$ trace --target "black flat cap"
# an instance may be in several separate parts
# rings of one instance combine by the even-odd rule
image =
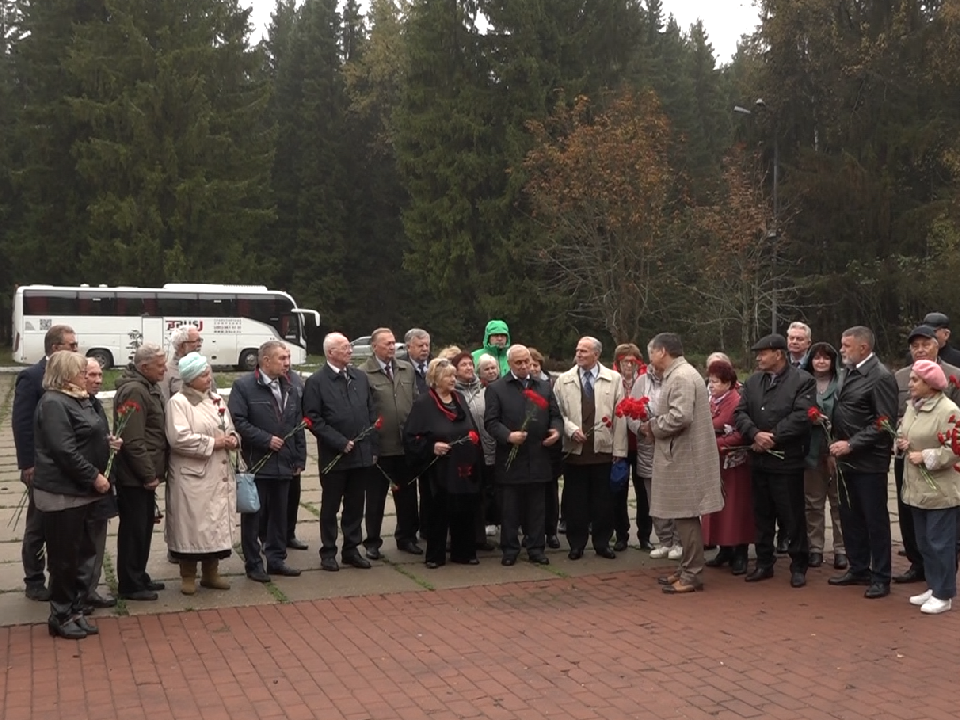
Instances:
[[[947,315],[937,312],[933,312],[926,315],[923,320],[923,325],[929,326],[936,329],[949,328],[949,319]]]
[[[787,343],[785,338],[779,334],[770,334],[760,339],[751,349],[752,352],[758,352],[764,350],[787,350]]]
[[[920,325],[912,330],[908,338],[908,344],[912,342],[912,340],[918,337],[923,337],[932,339],[936,339],[936,333],[934,328],[928,325]]]

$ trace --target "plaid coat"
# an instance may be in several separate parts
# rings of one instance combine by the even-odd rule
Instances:
[[[682,357],[677,359],[665,370],[657,414],[651,420],[651,429],[655,439],[651,494],[650,516],[664,519],[696,517],[721,510],[724,504],[721,488],[720,464],[707,389],[699,373]]]

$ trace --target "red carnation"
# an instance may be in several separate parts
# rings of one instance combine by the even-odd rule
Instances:
[[[225,415],[226,411],[226,407],[219,407],[218,409],[218,413],[219,413],[221,417]]]
[[[948,383],[956,387],[960,388],[960,380],[954,375],[950,375],[949,378]]]
[[[889,420],[887,416],[879,416],[875,422],[876,429],[886,430],[885,424],[889,424]]]
[[[948,439],[948,436],[941,432],[938,432],[937,437],[938,441],[941,445],[945,445]]]
[[[478,445],[480,441],[480,436],[476,431],[472,430],[468,434],[470,442],[475,445]]]
[[[383,420],[382,416],[378,416],[374,424],[374,428],[378,430],[382,428],[383,424]]]
[[[304,417],[302,421],[304,427],[308,429],[312,429],[313,425],[312,421],[307,417]]]
[[[610,418],[606,416],[604,416],[601,421],[607,428],[611,428],[612,426],[612,422]]]
[[[818,423],[822,421],[823,415],[820,410],[816,407],[811,407],[808,411],[808,417],[812,423]]]
[[[526,389],[523,393],[527,400],[528,400],[540,409],[546,409],[549,405],[548,400],[532,389]]]

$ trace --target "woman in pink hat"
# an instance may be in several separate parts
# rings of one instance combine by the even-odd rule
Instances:
[[[919,360],[912,365],[909,381],[910,399],[898,433],[897,446],[905,455],[905,470],[902,494],[904,503],[912,509],[918,546],[923,557],[928,590],[910,598],[911,604],[919,606],[924,614],[939,614],[951,609],[953,598],[956,594],[957,557],[956,547],[958,524],[960,517],[960,472],[956,468],[960,447],[956,426],[960,416],[960,410],[943,392],[948,382],[939,364],[928,360]]]

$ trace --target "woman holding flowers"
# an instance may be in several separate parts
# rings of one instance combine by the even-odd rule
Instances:
[[[955,469],[960,455],[957,422],[960,417],[960,409],[943,393],[948,381],[938,363],[921,359],[913,364],[909,380],[910,399],[896,440],[897,448],[905,454],[903,501],[913,512],[917,542],[923,558],[928,590],[910,598],[911,604],[919,606],[924,614],[939,614],[951,609],[952,599],[956,594],[957,557],[956,544],[960,503],[960,473]]]
[[[48,624],[50,635],[71,639],[81,639],[99,631],[85,619],[82,609],[84,588],[79,577],[82,549],[89,541],[86,530],[87,519],[94,505],[111,487],[105,473],[110,452],[108,425],[92,404],[85,387],[87,358],[77,352],[57,351],[48,360],[42,382],[44,391],[35,415],[35,470],[33,484],[33,500],[42,517],[50,579],[50,613]]]
[[[239,447],[239,439],[225,402],[218,396],[211,396],[212,372],[205,357],[193,351],[178,361],[183,386],[167,405],[166,432],[171,452],[168,468],[165,537],[171,556],[179,562],[183,593],[189,595],[195,593],[198,562],[202,567],[201,585],[206,588],[225,590],[231,587],[219,574],[219,562],[232,554],[234,515],[236,508],[236,488],[233,470],[233,451]]]
[[[840,481],[837,464],[830,456],[828,450],[831,443],[830,419],[836,400],[839,370],[839,352],[827,342],[819,342],[808,350],[806,362],[800,367],[812,375],[816,382],[816,405],[809,412],[812,429],[810,449],[807,455],[804,481],[806,531],[809,545],[809,567],[820,567],[823,562],[823,553],[825,542],[825,515],[826,503],[829,498],[835,569],[842,570],[847,568],[848,564],[841,530],[839,485]]]
[[[452,563],[477,565],[474,521],[481,484],[480,464],[482,460],[479,434],[466,401],[456,390],[456,367],[446,358],[436,358],[430,362],[426,378],[430,390],[415,401],[404,427],[404,443],[407,456],[418,466],[426,465],[423,475],[429,484],[432,496],[432,502],[427,529],[426,567],[433,569],[446,564],[446,541],[448,530],[450,535],[450,559]]]
[[[719,456],[725,501],[723,509],[702,517],[702,529],[705,545],[720,545],[718,554],[704,564],[709,567],[721,567],[728,563],[734,575],[746,574],[748,563],[748,545],[754,541],[754,525],[749,458],[742,435],[734,428],[735,412],[740,400],[736,371],[728,361],[714,359],[708,367],[709,403]]]

